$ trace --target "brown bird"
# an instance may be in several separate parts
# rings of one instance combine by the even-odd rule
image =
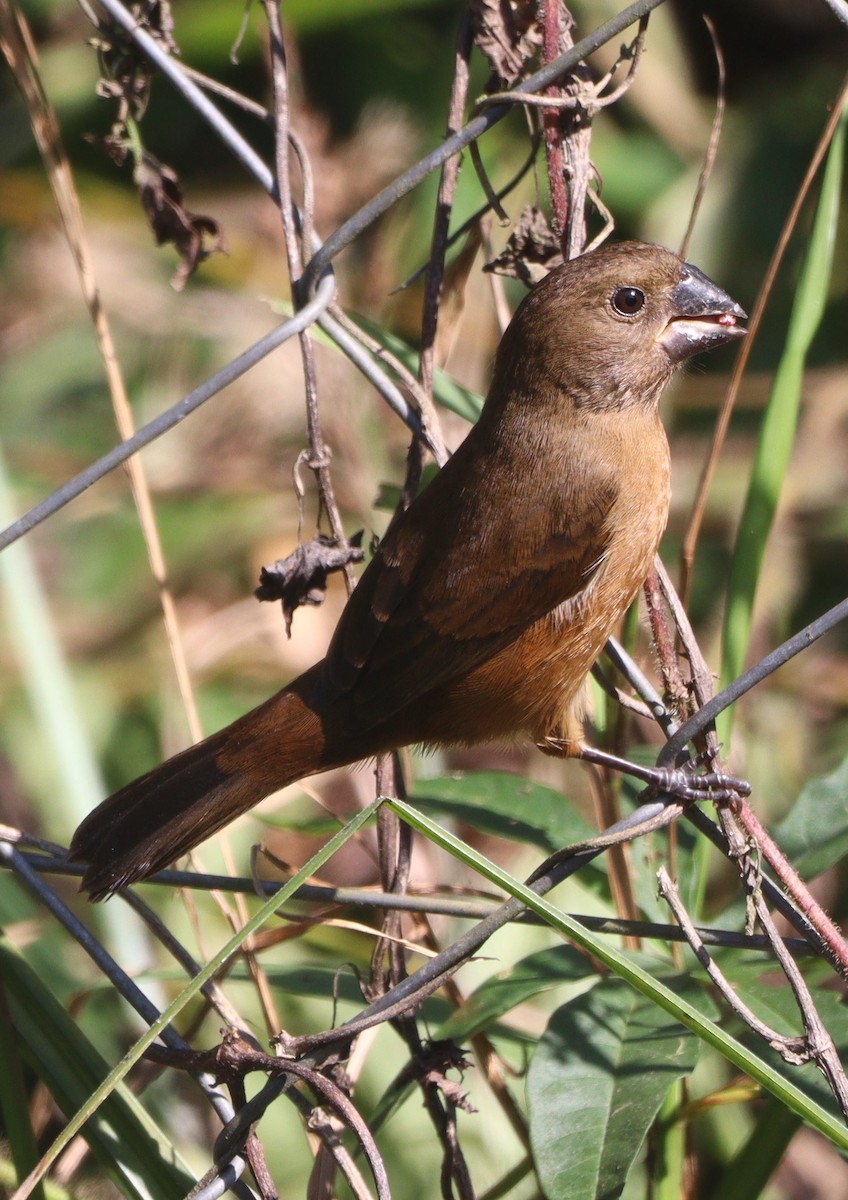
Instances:
[[[96,899],[162,868],[277,789],[306,776],[412,743],[447,746],[527,735],[546,752],[589,756],[582,740],[583,685],[591,666],[646,578],[668,517],[670,455],[658,412],[659,397],[675,369],[686,357],[744,334],[744,310],[700,271],[659,246],[629,242],[595,250],[556,269],[523,300],[499,345],[490,389],[481,416],[453,457],[383,538],[339,620],[326,657],[275,696],[222,730],[119,790],[85,818],[72,840],[71,859],[88,863],[82,886]]]

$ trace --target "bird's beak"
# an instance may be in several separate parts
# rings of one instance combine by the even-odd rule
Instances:
[[[737,322],[747,320],[747,314],[733,299],[697,268],[684,263],[680,280],[673,290],[670,299],[673,315],[657,339],[673,362],[679,363],[691,355],[734,339],[746,333],[746,328]]]

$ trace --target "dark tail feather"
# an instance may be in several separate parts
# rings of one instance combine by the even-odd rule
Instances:
[[[117,791],[89,814],[76,831],[69,851],[70,860],[88,863],[81,885],[95,901],[166,866],[275,790],[322,768],[323,738],[319,719],[295,691],[287,690],[227,728],[184,751]]]

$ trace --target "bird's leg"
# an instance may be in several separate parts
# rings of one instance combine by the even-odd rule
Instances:
[[[725,803],[750,794],[750,784],[745,780],[711,771],[699,774],[695,771],[712,757],[702,754],[678,767],[652,767],[639,764],[585,744],[549,736],[539,747],[548,753],[559,753],[580,758],[585,761],[630,775],[645,782],[654,792],[669,794],[683,800],[694,801],[706,798]]]

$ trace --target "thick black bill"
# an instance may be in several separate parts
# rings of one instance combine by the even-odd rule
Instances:
[[[683,265],[681,278],[671,295],[674,314],[658,339],[673,362],[679,362],[694,354],[734,339],[744,334],[747,330],[739,322],[747,319],[747,314],[731,297],[696,267],[688,263]]]

